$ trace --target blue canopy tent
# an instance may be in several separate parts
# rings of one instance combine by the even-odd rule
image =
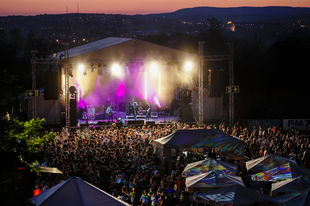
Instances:
[[[276,196],[288,194],[301,191],[310,188],[310,179],[309,179],[302,176],[287,180],[272,184],[271,193],[272,196]]]
[[[41,205],[48,206],[92,206],[96,205],[113,206],[130,206],[130,205],[97,188],[90,184],[77,177],[71,177],[71,178],[58,184],[36,196],[29,199],[31,203],[37,206]]]
[[[289,206],[308,206],[310,202],[310,194],[309,189],[310,191],[309,187],[308,189],[302,191],[298,191],[288,194],[276,197],[270,199],[270,201],[274,202],[279,203],[282,205]]]
[[[219,130],[215,129],[190,129],[188,130],[179,130],[171,134],[161,138],[153,141],[154,151],[158,156],[162,160],[164,156],[168,162],[169,170],[170,171],[172,170],[171,149],[176,149],[177,153],[180,148],[185,148],[189,149],[198,148],[217,148],[217,147],[221,149],[221,155],[227,159],[239,160],[242,165],[244,161],[244,151],[245,143],[241,140],[237,138],[230,136],[223,132]]]
[[[198,203],[203,203],[209,205],[215,205],[236,206],[244,206],[263,205],[267,206],[278,205],[278,203],[273,202],[269,201],[270,197],[266,195],[252,190],[238,184],[236,185],[235,185],[218,189],[202,193],[196,194],[193,196],[194,200]]]

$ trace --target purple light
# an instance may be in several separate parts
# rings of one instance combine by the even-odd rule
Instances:
[[[145,72],[127,72],[121,76],[121,78],[115,76],[111,74],[105,74],[98,78],[93,90],[82,91],[80,88],[80,93],[84,92],[83,93],[83,97],[78,101],[79,108],[92,106],[97,107],[106,106],[112,102],[129,102],[133,97],[139,101],[147,100],[153,104],[160,106],[159,99],[155,88],[157,87],[152,82],[145,79]],[[74,85],[79,89],[80,86],[77,81],[73,78]],[[147,93],[147,99],[145,97],[146,91]]]
[[[154,95],[153,100],[156,105],[158,105],[158,107],[162,107],[161,106],[159,102],[159,100],[157,96],[155,96]]]
[[[80,87],[79,83],[76,81],[74,77],[72,77],[72,79],[76,88],[76,89]]]
[[[125,95],[125,87],[124,74],[123,74],[117,90],[115,94],[115,98],[122,99],[124,99]]]

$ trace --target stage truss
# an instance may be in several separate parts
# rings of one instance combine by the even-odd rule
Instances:
[[[199,48],[199,62],[200,60],[199,67],[199,118],[199,124],[200,126],[204,125],[203,104],[203,66],[205,61],[224,61],[228,60],[229,62],[229,86],[234,86],[234,72],[233,61],[234,57],[233,50],[233,43],[229,43],[229,55],[209,55],[203,56],[203,45],[205,42],[200,41],[202,42],[198,42]],[[229,120],[231,127],[234,123],[234,93],[229,93]]]

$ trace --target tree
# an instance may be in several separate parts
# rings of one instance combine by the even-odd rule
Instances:
[[[221,24],[222,23],[215,18],[209,19],[208,17],[209,24],[210,26],[208,31],[206,40],[206,44],[204,48],[206,49],[206,53],[204,54],[224,54],[228,47],[227,43],[227,39],[228,39],[224,34]]]
[[[5,205],[20,205],[24,204],[24,200],[28,198],[32,191],[35,182],[36,172],[39,172],[39,168],[35,166],[37,162],[44,154],[41,148],[43,144],[54,140],[54,134],[51,132],[43,135],[39,133],[42,129],[42,123],[45,119],[37,119],[24,122],[16,121],[10,121],[2,120],[0,123],[0,169],[0,193],[2,197],[1,201]]]
[[[308,102],[304,100],[308,86],[308,72],[310,65],[309,57],[310,53],[310,39],[300,39],[291,37],[283,41],[276,42],[269,47],[266,53],[263,67],[266,73],[268,73],[265,78],[265,82],[268,82],[268,88],[266,88],[266,93],[270,102],[270,106],[273,111],[282,111],[273,116],[284,118],[305,118],[309,116],[308,107]]]
[[[1,98],[0,99],[0,109],[1,107],[3,111],[7,111],[10,112],[12,108],[13,107],[18,105],[18,97],[22,91],[22,87],[16,84],[18,83],[16,75],[11,75],[6,72],[6,70],[1,71],[3,72],[0,71],[1,75],[0,76],[0,89],[1,87],[0,94]]]

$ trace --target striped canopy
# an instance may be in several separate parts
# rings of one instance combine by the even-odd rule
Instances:
[[[226,187],[238,184],[244,186],[244,184],[240,176],[230,175],[222,172],[220,173],[214,171],[210,171],[210,172],[186,178],[186,185],[187,189],[191,192],[203,192],[219,188]]]
[[[210,172],[208,171],[223,172],[229,174],[236,174],[237,170],[237,166],[232,164],[227,163],[219,160],[215,160],[210,158],[207,159],[191,163],[187,165],[182,173],[183,178],[184,177],[188,177],[200,174]]]
[[[291,179],[299,176],[303,176],[307,177],[310,176],[310,170],[302,167],[300,167],[294,164],[287,163],[269,170],[252,175],[251,178],[254,181],[262,181],[279,182],[285,180]]]

